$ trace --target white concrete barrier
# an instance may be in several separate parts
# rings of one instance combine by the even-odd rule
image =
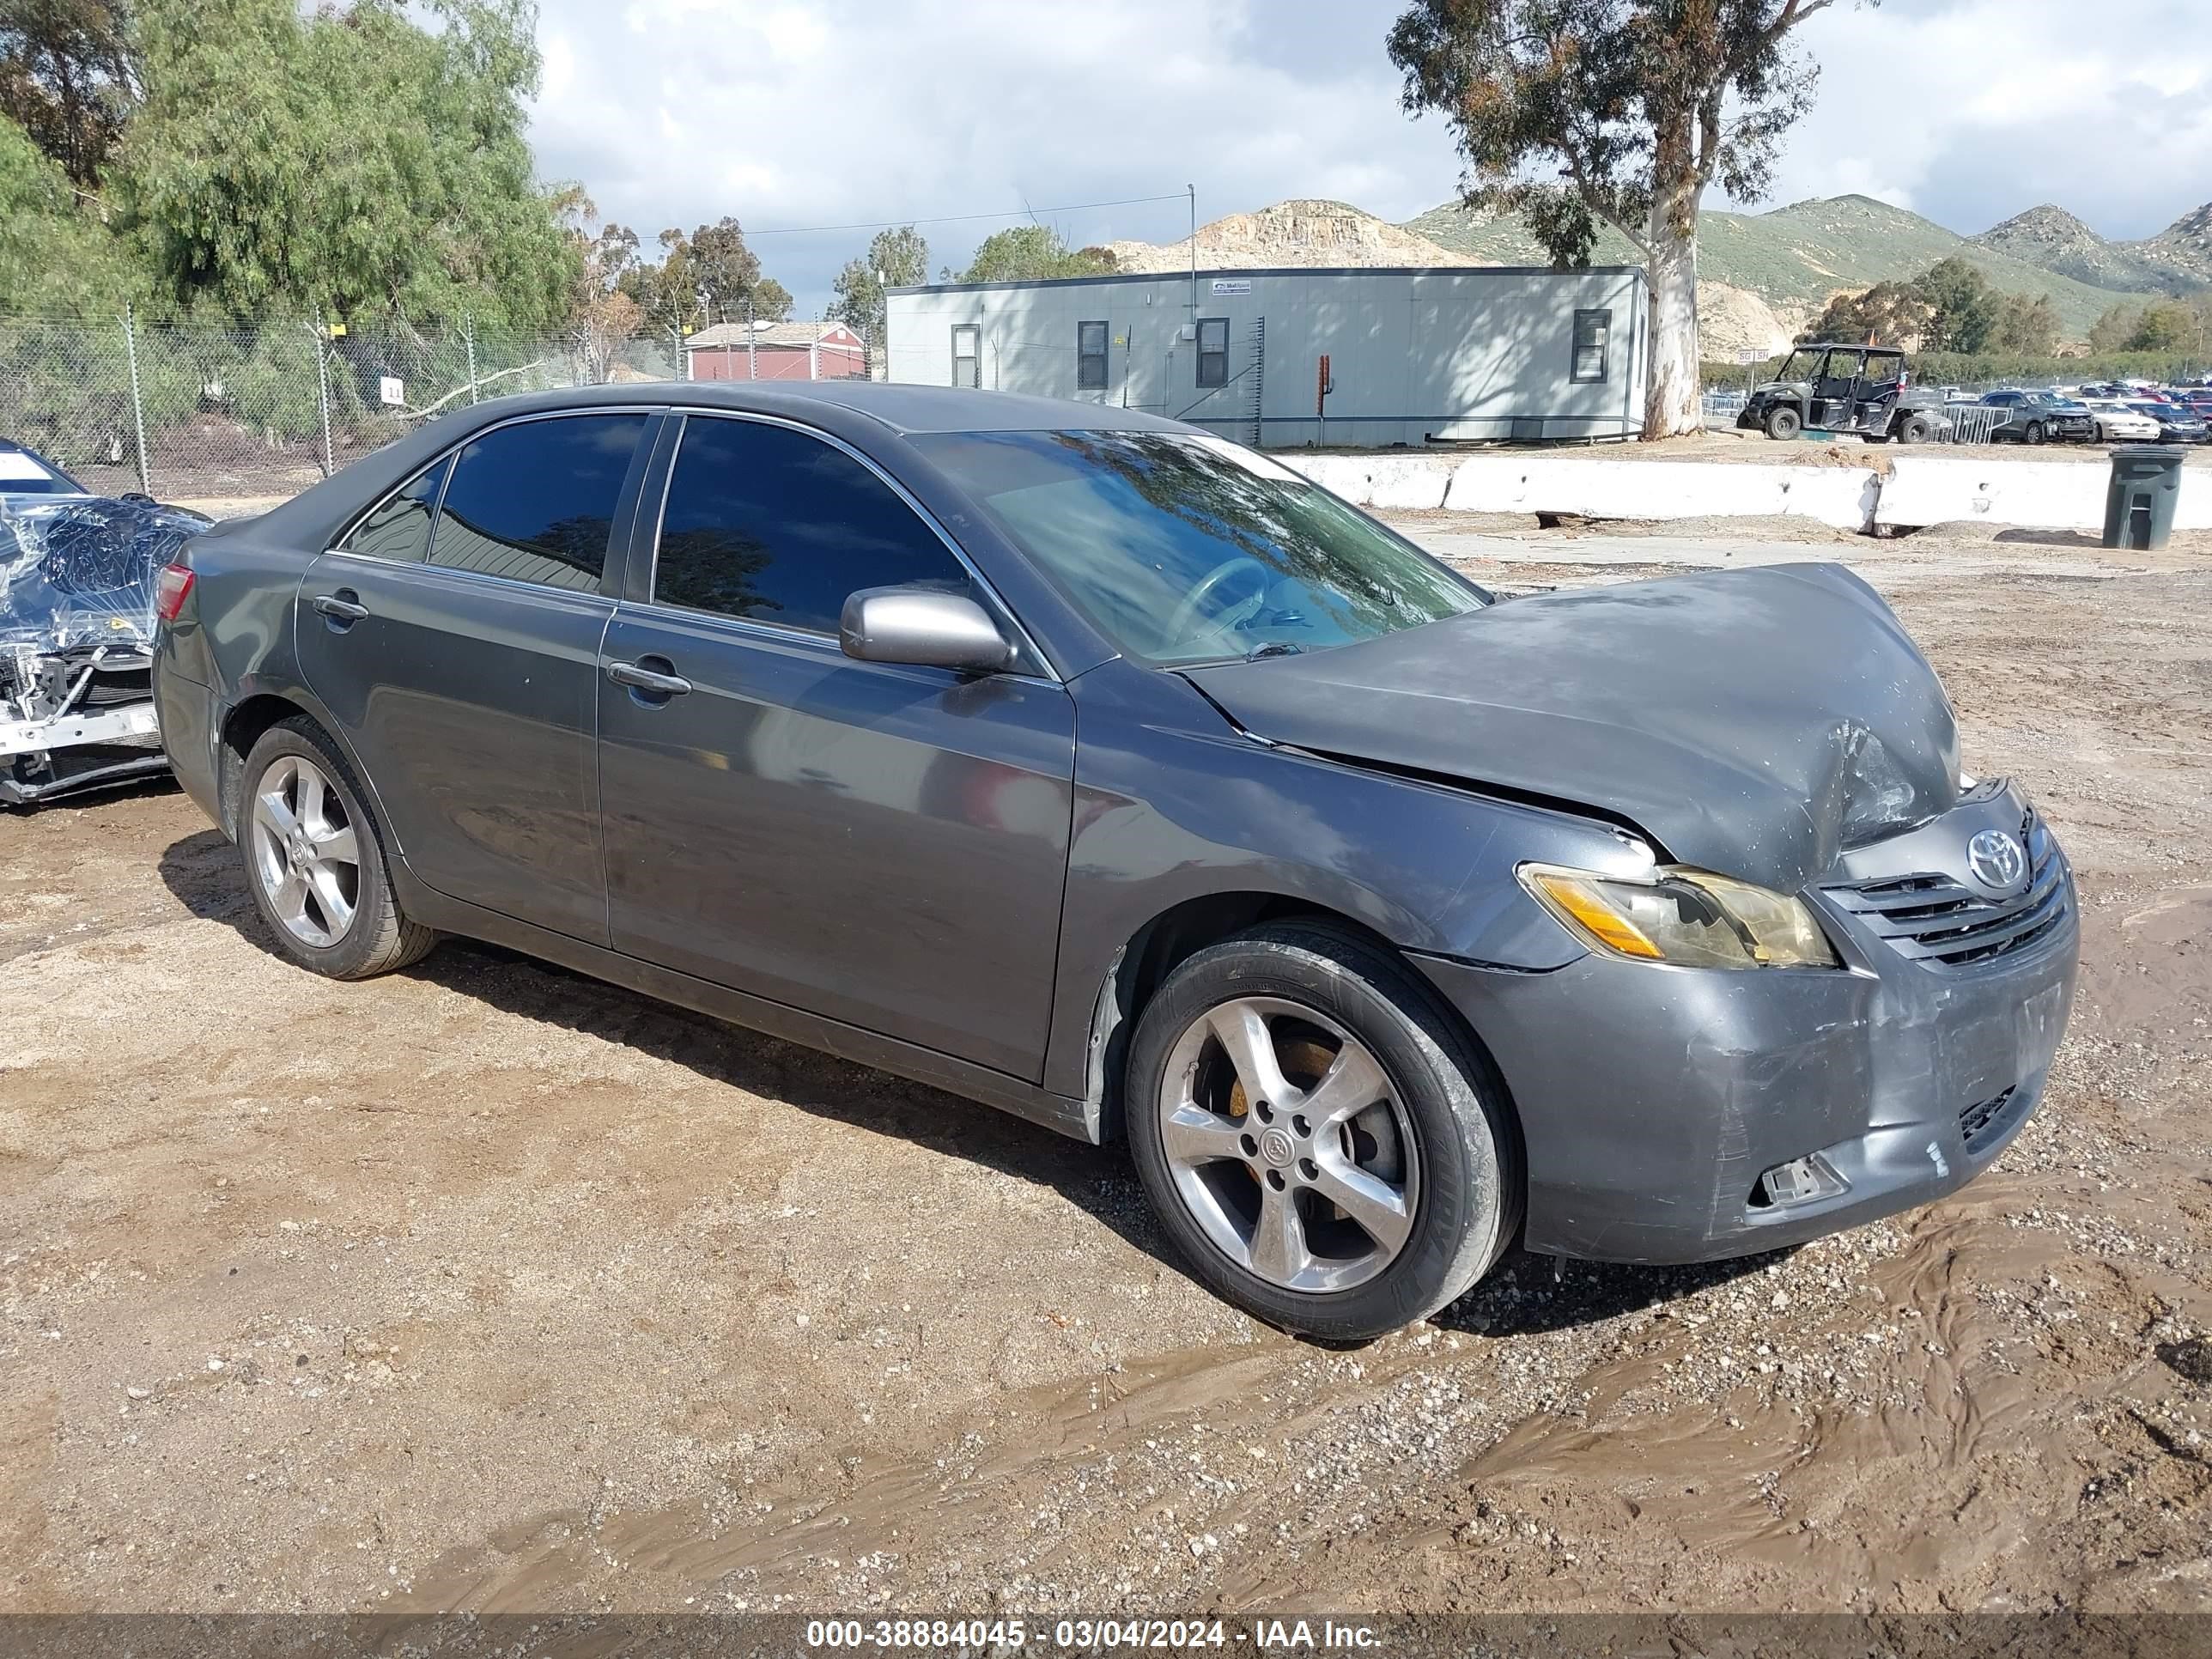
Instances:
[[[1455,468],[1444,504],[1449,510],[1508,514],[1563,513],[1597,519],[1651,520],[1743,516],[1803,517],[1854,532],[1869,527],[1879,491],[1879,478],[1871,468],[1676,461],[1616,461],[1534,456],[1486,456],[1466,459]]]
[[[1957,521],[1984,522],[2039,528],[2101,532],[2104,521],[2110,469],[2093,462],[2030,462],[1968,456],[1925,457],[1899,457],[1883,485],[1874,520],[1877,525],[1916,527]],[[2176,514],[2177,529],[2212,528],[2212,472],[2185,467]]]
[[[1395,510],[1435,509],[1443,507],[1455,460],[1442,455],[1300,455],[1291,453],[1279,457],[1285,464],[1337,495],[1358,505]]]

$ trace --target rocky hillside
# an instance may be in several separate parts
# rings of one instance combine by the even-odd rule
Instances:
[[[1341,202],[1297,198],[1252,213],[1229,216],[1199,228],[1197,260],[1200,268],[1450,266],[1506,263],[1544,263],[1540,256],[1503,260],[1440,246],[1410,228],[1401,228]],[[1700,283],[1700,306],[1707,351],[1723,356],[1752,348],[1764,354],[1787,345],[1797,317],[1778,315],[1759,295],[1723,283]],[[1121,270],[1139,272],[1181,270],[1190,264],[1190,242],[1185,239],[1164,245],[1121,240],[1107,245]],[[1632,257],[1604,263],[1639,263]]]
[[[1966,257],[2002,291],[2050,295],[2069,336],[2081,338],[2096,319],[2114,304],[2141,299],[2140,294],[2097,285],[1960,235],[1925,218],[1868,197],[1850,195],[1797,203],[1759,215],[1709,210],[1701,218],[1700,272],[1705,278],[1750,292],[1788,321],[1815,314],[1832,293],[1917,274],[1948,256]],[[1408,222],[1406,228],[1454,251],[1498,262],[1541,261],[1542,252],[1516,218],[1477,213],[1448,204]],[[1593,257],[1601,261],[1632,262],[1637,257],[1625,240],[1607,232]]]
[[[2187,273],[2196,279],[2196,287],[2212,283],[2212,203],[2209,203],[2185,215],[2160,234],[2142,241],[2116,245],[2130,250],[2142,258]]]
[[[2156,293],[2187,293],[2212,283],[2212,203],[2148,240],[2110,242],[2057,206],[2035,207],[1972,239],[1876,199],[1854,195],[1802,202],[1759,215],[1706,211],[1701,222],[1699,302],[1705,353],[1710,359],[1783,349],[1835,293],[1917,275],[1947,257],[1966,258],[2001,291],[2051,296],[2067,337],[2079,340],[2107,309]],[[1446,204],[1397,226],[1342,202],[1298,198],[1206,223],[1196,233],[1200,268],[1544,264],[1547,257],[1516,218]],[[1161,245],[1125,240],[1108,245],[1123,270],[1180,270],[1191,262],[1188,240]],[[1641,264],[1641,257],[1624,238],[1607,230],[1592,253],[1595,264]]]
[[[2203,287],[2212,274],[2212,245],[2208,245],[2207,228],[2212,206],[2197,210],[2157,237],[2140,241],[2107,241],[2075,216],[2051,204],[2033,208],[1969,240],[1977,246],[2109,290],[2185,294]]]

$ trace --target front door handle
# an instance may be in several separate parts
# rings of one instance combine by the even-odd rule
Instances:
[[[663,699],[687,693],[693,689],[691,682],[676,674],[647,666],[648,662],[666,662],[665,659],[647,658],[637,662],[610,662],[605,671],[611,682]]]
[[[310,601],[313,609],[341,627],[362,620],[369,615],[368,608],[358,602],[351,589],[341,589],[333,593],[316,596]]]

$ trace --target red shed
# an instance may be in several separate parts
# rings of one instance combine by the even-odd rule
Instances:
[[[840,323],[786,322],[769,324],[726,323],[703,329],[684,341],[687,379],[697,380],[866,379],[868,372],[865,344],[857,334]]]

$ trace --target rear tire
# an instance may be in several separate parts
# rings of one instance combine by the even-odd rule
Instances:
[[[1363,1341],[1437,1312],[1486,1274],[1520,1229],[1523,1188],[1517,1132],[1496,1071],[1430,985],[1393,954],[1348,932],[1310,922],[1261,927],[1200,951],[1178,966],[1145,1008],[1132,1042],[1124,1091],[1132,1156],[1157,1216],[1195,1279],[1216,1294],[1272,1325],[1329,1340]],[[1248,1074],[1273,1077],[1248,1089]]]
[[[271,726],[255,744],[243,766],[234,816],[250,892],[281,953],[301,966],[335,980],[359,980],[389,973],[420,960],[437,943],[437,933],[404,917],[392,888],[380,831],[366,804],[366,794],[343,754],[319,727],[303,714]]]
[[[1770,439],[1779,441],[1795,440],[1802,433],[1803,423],[1801,413],[1793,406],[1784,404],[1771,409],[1765,417],[1765,429]]]
[[[1897,435],[1899,444],[1921,444],[1929,441],[1932,434],[1932,428],[1923,416],[1913,416],[1906,418],[1899,426]]]

